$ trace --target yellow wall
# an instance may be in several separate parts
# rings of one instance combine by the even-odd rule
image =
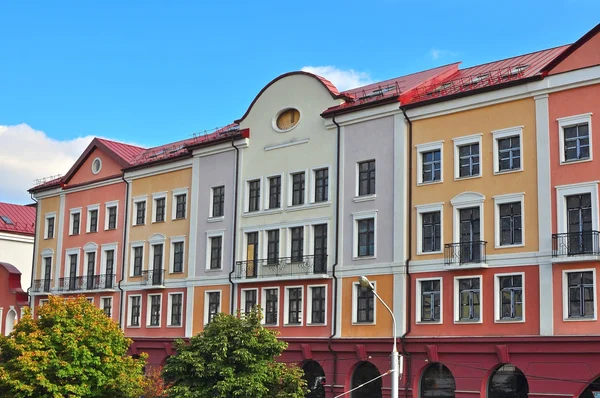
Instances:
[[[205,291],[212,291],[221,290],[221,312],[228,314],[230,313],[230,285],[226,284],[227,285],[201,286],[194,287],[193,324],[193,329],[192,334],[195,335],[204,330],[204,317]]]
[[[376,299],[375,320],[375,324],[352,324],[353,283],[357,282],[357,277],[348,277],[342,279],[342,301],[343,305],[342,312],[342,337],[353,337],[357,338],[362,337],[392,337],[392,320],[390,314],[382,304]],[[370,281],[375,283],[376,290],[378,294],[390,307],[393,312],[393,275],[386,275],[366,276]]]
[[[52,274],[53,276],[56,265],[57,251],[57,245],[59,234],[59,229],[58,227],[61,216],[59,213],[60,201],[60,196],[56,196],[38,200],[38,208],[40,224],[37,227],[36,235],[37,245],[36,249],[37,263],[34,279],[42,279],[43,277],[44,267],[41,254],[45,249],[51,249],[54,253],[52,264]],[[52,212],[56,212],[56,215],[54,227],[54,238],[50,239],[44,239],[45,227],[45,215]]]
[[[453,243],[453,208],[450,201],[454,196],[467,191],[473,191],[485,195],[483,218],[487,254],[506,254],[518,252],[538,251],[537,177],[536,152],[535,107],[533,98],[520,100],[413,122],[413,162],[412,166],[413,178],[413,205],[444,202],[443,211],[443,244]],[[494,241],[497,231],[494,230],[494,200],[492,196],[524,192],[524,247],[494,249]],[[505,173],[494,176],[493,153],[493,138],[492,131],[523,125],[521,156],[523,171]],[[480,153],[480,163],[482,177],[454,180],[454,147],[453,138],[477,134],[482,133]],[[418,186],[417,165],[419,155],[415,145],[444,140],[443,146],[442,163],[443,182]],[[421,260],[443,258],[443,254],[417,255],[416,233],[412,246],[413,260]],[[413,224],[410,230],[417,231],[417,213],[413,207]]]

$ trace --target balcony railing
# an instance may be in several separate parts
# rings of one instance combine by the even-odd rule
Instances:
[[[114,289],[116,286],[116,275],[112,274],[98,274],[100,275],[60,278],[59,280],[58,291],[62,292],[75,291],[101,290],[104,289]]]
[[[583,231],[579,232],[552,234],[552,257],[573,256],[600,256],[600,232],[596,231]]]
[[[278,277],[289,277],[307,275],[316,275],[327,274],[327,255],[308,255],[306,256],[277,258],[242,261],[236,262],[234,279],[249,279]]]
[[[452,265],[475,264],[481,264],[486,262],[486,241],[466,241],[455,243],[445,244],[445,265],[449,266]]]
[[[165,271],[161,269],[162,270],[152,270],[142,271],[142,278],[141,285],[160,286],[164,285],[164,275]]]
[[[37,279],[39,280],[34,280],[34,282],[32,288],[32,292],[40,293],[41,292],[50,292],[53,287],[52,284],[52,279]]]

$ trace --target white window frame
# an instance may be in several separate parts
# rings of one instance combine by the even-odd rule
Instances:
[[[524,323],[526,319],[526,293],[525,272],[509,272],[507,273],[502,273],[494,274],[494,323]],[[499,281],[500,277],[517,276],[521,276],[522,280],[522,319],[518,320],[501,319],[501,315],[500,306],[501,306],[500,293],[501,290]]]
[[[512,173],[516,172],[520,172],[524,170],[524,163],[523,138],[523,130],[524,126],[516,126],[492,131],[493,141],[493,165],[494,175]],[[499,168],[499,150],[498,141],[505,138],[516,137],[514,136],[519,136],[520,160],[520,168],[500,171]]]
[[[50,299],[40,299],[39,302],[39,307],[43,307],[41,306],[48,304],[49,300]]]
[[[279,174],[272,174],[265,178],[264,189],[263,197],[261,201],[262,206],[262,210],[268,211],[271,210],[280,210],[284,208],[286,197],[286,191],[283,189],[286,185],[286,181],[285,177],[283,173]],[[279,207],[273,208],[269,208],[270,186],[270,179],[274,177],[279,177],[281,186],[280,189],[280,203]],[[261,193],[263,189],[262,186],[262,179],[261,182]],[[306,176],[305,178],[305,190],[306,188]],[[266,192],[266,189],[269,189],[269,192]],[[249,195],[248,198],[249,201]]]
[[[153,293],[147,295],[146,323],[146,327],[149,328],[161,328],[162,326],[163,315],[162,308],[163,300],[162,298],[163,294],[161,293]],[[151,309],[152,297],[153,297],[156,296],[160,297],[159,318],[159,324],[157,325],[152,325],[150,324],[151,320]]]
[[[307,169],[299,169],[301,170],[290,171],[287,175],[287,187],[288,185],[287,194],[287,207],[296,208],[300,207],[305,206],[309,203],[309,193],[310,189],[309,170]],[[297,205],[292,205],[293,193],[293,174],[300,174],[304,172],[304,193],[303,204]],[[282,197],[283,195],[283,188],[282,190]],[[282,204],[283,206],[283,199]]]
[[[444,298],[443,291],[444,287],[443,282],[443,277],[430,277],[426,278],[416,278],[415,282],[416,284],[415,310],[416,314],[416,323],[424,325],[436,325],[443,324],[443,312]],[[440,281],[440,321],[423,321],[421,308],[422,304],[422,291],[421,282],[429,282],[432,281]]]
[[[167,220],[167,211],[168,207],[167,198],[167,193],[165,190],[164,192],[160,192],[152,193],[152,215],[151,222],[153,223],[162,222],[166,222]],[[157,218],[157,200],[159,200],[160,199],[164,199],[165,201],[164,216],[164,220],[162,221],[157,221],[156,216]]]
[[[224,267],[223,258],[224,258],[224,254],[225,236],[224,238],[225,230],[214,230],[212,231],[206,231],[206,251],[205,266],[205,270],[211,272],[219,271],[223,271]],[[211,239],[215,237],[221,237],[222,241],[221,248],[221,262],[220,260],[221,267],[217,269],[210,269],[211,253]]]
[[[265,209],[264,204],[264,194],[265,196],[264,187],[264,178],[260,177],[256,177],[254,178],[249,178],[245,180],[244,185],[244,213],[251,214],[257,213],[262,211]],[[259,199],[259,207],[257,210],[250,212],[249,207],[250,200],[249,197],[250,192],[249,185],[250,182],[256,181],[257,179],[259,182],[259,194],[263,197]],[[283,196],[282,201],[281,205],[283,206]],[[283,195],[283,189],[281,194]],[[283,178],[282,181],[283,184]]]
[[[114,256],[113,260],[114,262],[113,267],[113,271],[115,275],[118,267],[117,258],[118,260],[118,243],[113,243],[109,244],[105,244],[101,245],[101,253],[100,272],[101,276],[106,274],[106,251],[114,250]]]
[[[46,213],[44,217],[45,221],[44,230],[44,239],[53,239],[57,237],[58,228],[57,227],[57,212],[48,212],[50,213]],[[48,237],[49,228],[49,224],[48,220],[50,219],[54,219],[53,234],[52,238]]]
[[[377,258],[378,239],[378,235],[377,216],[378,210],[372,210],[368,211],[364,211],[356,212],[352,213],[353,221],[353,248],[352,257],[354,261],[358,261]],[[358,257],[358,234],[359,233],[358,226],[358,221],[374,218],[374,251],[373,256],[366,256]]]
[[[86,209],[86,233],[95,233],[90,231],[91,225],[91,219],[90,212],[96,210],[97,212],[96,228],[96,232],[100,232],[100,206],[99,204],[96,204],[92,205],[88,205]]]
[[[259,298],[258,293],[259,295],[259,289],[257,288],[243,288],[245,289],[241,289],[241,294],[240,311],[242,314],[246,313],[245,310],[246,293],[249,291],[255,291],[256,293],[256,306],[260,305],[259,302]],[[263,318],[264,316],[264,308],[262,309],[263,313]]]
[[[466,325],[475,324],[483,324],[484,313],[483,276],[481,275],[463,275],[454,277],[454,290],[453,294],[454,304],[454,324],[462,324]],[[480,289],[479,287],[480,295],[480,316],[479,320],[475,321],[460,321],[460,301],[459,280],[464,279],[472,279],[474,278],[479,278],[480,282]]]
[[[365,326],[376,325],[377,321],[377,303],[378,299],[374,295],[373,322],[369,323],[365,322],[358,322],[357,312],[358,306],[358,290],[360,287],[360,283],[356,282],[352,282],[352,325],[361,326]],[[376,293],[377,281],[371,281]]]
[[[141,271],[143,272],[144,268],[145,258],[146,257],[145,250],[146,242],[144,241],[139,241],[135,242],[130,243],[130,251],[129,272],[129,276],[132,277],[138,277],[142,275],[134,275],[135,252],[134,248],[138,247],[142,247],[142,264]]]
[[[525,227],[526,224],[525,219],[525,206],[524,199],[525,193],[523,192],[510,194],[500,195],[493,196],[494,202],[494,227],[495,245],[495,249],[501,249],[519,247],[524,247],[526,234]],[[520,244],[506,245],[501,245],[500,220],[500,205],[511,203],[515,203],[516,202],[520,202],[521,208],[521,227],[522,241]]]
[[[591,181],[587,182],[558,186],[555,187],[557,196],[556,200],[557,228],[557,233],[567,233],[567,219],[566,198],[572,195],[591,194],[592,210],[592,230],[598,231],[598,216],[599,212],[598,197],[598,185],[599,181]]]
[[[147,221],[148,211],[149,210],[147,204],[148,195],[143,195],[141,196],[137,196],[132,199],[133,203],[132,226],[146,225]],[[137,223],[137,219],[138,205],[143,202],[145,203],[144,222],[143,224],[139,224]]]
[[[175,252],[174,247],[176,243],[183,243],[183,250],[182,269],[181,273],[185,273],[185,268],[186,264],[185,260],[186,256],[186,236],[175,236],[170,237],[170,241],[169,264],[169,273],[171,274],[175,273],[174,270]]]
[[[259,259],[268,259],[268,233],[275,230],[279,231],[279,242],[278,249],[279,257],[291,256],[291,234],[289,231],[283,232],[282,231],[286,230],[278,227],[276,228],[272,228],[260,231],[255,231],[259,233]],[[289,247],[284,247],[284,250],[282,250],[282,244],[286,243],[285,240],[285,233],[290,233],[290,242]],[[244,248],[248,247],[247,246],[247,235],[248,234],[244,233],[245,244]],[[306,240],[306,231],[304,231],[304,237]],[[246,258],[247,256],[247,252],[248,251],[244,250]],[[303,226],[302,224],[297,226]],[[252,231],[246,231],[249,232],[254,232]]]
[[[279,327],[281,320],[281,298],[282,300],[281,294],[281,290],[279,286],[267,286],[261,288],[261,296],[260,300],[261,306],[263,310],[263,316],[260,323],[266,327]],[[273,289],[277,290],[277,323],[273,324],[266,324],[266,290],[270,290]]]
[[[86,297],[86,299],[89,303],[94,304],[94,297]]]
[[[483,166],[483,162],[482,133],[478,133],[476,134],[453,138],[454,166],[454,180],[462,180],[482,177]],[[477,143],[479,147],[479,174],[470,176],[460,177],[460,165],[459,148],[462,146],[469,145]]]
[[[143,304],[142,295],[140,294],[131,294],[133,295],[128,295],[128,302],[127,323],[127,327],[130,328],[141,328],[143,321],[142,317],[143,311]],[[139,297],[140,301],[140,315],[139,324],[137,325],[133,325],[131,324],[132,312],[132,302],[134,297]]]
[[[184,298],[185,296],[183,291],[178,292],[168,292],[168,301],[167,316],[166,323],[167,327],[176,328],[183,328],[185,323],[184,320],[184,311],[185,305]],[[180,295],[182,299],[181,302],[181,325],[174,325],[171,323],[172,319],[172,297],[176,295]],[[162,299],[161,304],[162,306]]]
[[[444,153],[443,149],[444,143],[444,139],[439,141],[419,144],[416,145],[417,157],[417,186],[424,185],[434,184],[439,183],[443,183],[444,179]],[[423,160],[422,155],[426,152],[434,151],[435,150],[440,150],[440,162],[441,166],[440,175],[440,181],[423,182]]]
[[[292,247],[292,229],[302,227],[303,229],[303,256],[309,255],[309,248],[307,247],[309,238],[308,233],[308,229],[312,226],[307,226],[302,223],[295,225],[290,225],[287,229],[286,233],[287,237],[285,249],[285,257],[291,257]],[[264,230],[264,248],[263,252],[264,256],[263,258],[267,258],[268,254],[268,231],[273,230],[278,228],[272,228],[274,229]],[[284,240],[280,229],[280,253],[280,257],[282,252],[281,247],[282,241]]]
[[[91,166],[91,170],[94,175],[95,175],[99,174],[102,168],[102,160],[100,157],[96,157],[92,162]],[[95,169],[94,165],[96,162],[97,160],[99,163],[99,165],[97,169]]]
[[[296,285],[292,286],[285,286],[285,290],[284,293],[285,297],[284,302],[284,326],[288,327],[295,327],[304,325],[305,310],[305,295],[304,290],[305,292],[304,286],[300,285]],[[289,289],[301,288],[301,302],[302,310],[301,308],[302,313],[300,319],[300,323],[296,324],[289,324]]]
[[[63,272],[63,274],[65,278],[70,277],[70,256],[72,255],[76,255],[77,257],[76,273],[75,276],[80,276],[81,258],[82,258],[81,253],[81,248],[71,248],[65,250],[65,264]]]
[[[146,270],[149,271],[153,269],[153,264],[152,264],[154,256],[154,246],[163,244],[163,251],[161,269],[166,270],[165,266],[166,248],[166,239],[164,235],[158,234],[154,234],[156,235],[151,236],[148,241],[149,245],[149,254],[148,261],[146,265]],[[164,277],[163,280],[164,282]]]
[[[182,188],[172,189],[172,196],[171,217],[172,221],[180,220],[184,220],[189,218],[189,189],[187,186]],[[185,217],[181,218],[176,218],[177,205],[176,198],[179,195],[186,195],[186,202]],[[165,222],[167,219],[167,206],[165,209]]]
[[[82,210],[81,206],[77,208],[73,208],[69,210],[70,217],[69,220],[70,220],[69,225],[69,231],[68,235],[71,236],[75,236],[81,234],[82,211]],[[73,234],[74,215],[79,213],[79,225],[78,232],[77,234]]]
[[[330,203],[332,199],[331,196],[331,183],[330,185],[331,177],[331,169],[332,169],[330,165],[324,165],[319,167],[312,167],[310,170],[310,201],[309,203],[313,204],[317,203],[318,204]],[[316,170],[327,169],[328,173],[327,200],[320,202],[316,202]]]
[[[360,202],[372,200],[376,199],[377,187],[377,160],[374,156],[373,158],[368,158],[364,160],[356,161],[355,164],[355,180],[354,199],[353,197],[354,202]],[[360,188],[359,183],[360,185],[360,164],[362,163],[369,162],[374,160],[376,165],[375,176],[376,186],[375,193],[371,194],[359,195]]]
[[[114,300],[112,296],[101,296],[100,298],[99,307],[103,312],[104,310],[104,299],[110,299],[111,301],[111,314],[110,319],[112,319],[114,315],[115,311],[114,312],[115,309],[113,304],[114,302]]]
[[[444,239],[443,235],[444,227],[444,221],[443,212],[444,202],[439,202],[428,204],[416,205],[417,219],[417,255],[421,255],[442,254],[444,250]],[[440,250],[438,251],[424,252],[422,246],[423,234],[422,227],[423,229],[422,215],[425,213],[430,213],[433,212],[440,212]]]
[[[55,279],[53,274],[56,270],[56,265],[54,261],[54,252],[52,249],[46,248],[40,254],[42,261],[40,269],[40,279],[45,281],[45,263],[47,258],[50,258],[51,265],[50,286],[50,290],[53,290],[53,284]]]
[[[593,145],[592,138],[593,140],[592,125],[592,113],[586,113],[582,114],[558,118],[557,118],[559,137],[559,147],[560,165],[564,165],[578,163],[593,161]],[[576,125],[586,123],[588,124],[589,148],[589,158],[587,159],[566,161],[564,151],[564,129]]]
[[[222,311],[223,297],[222,290],[220,289],[215,289],[213,290],[208,290],[204,291],[204,305],[203,324],[205,327],[208,323],[209,307],[209,293],[219,293],[219,305],[217,313],[221,313]]]
[[[326,284],[317,284],[313,285],[308,285],[307,288],[306,311],[306,326],[325,326],[328,324],[327,319],[328,313],[327,308],[328,310],[328,289]],[[312,302],[313,301],[312,294],[312,288],[319,288],[324,286],[325,290],[324,317],[325,323],[312,323]]]
[[[109,230],[109,208],[114,207],[116,207],[116,211],[115,226],[114,230],[118,229],[118,222],[119,218],[118,217],[119,211],[118,200],[113,200],[115,201],[106,202],[105,205],[105,211],[104,216],[105,220],[104,225],[104,229],[105,231]]]
[[[208,218],[209,222],[213,222],[220,221],[224,220],[225,213],[225,209],[223,209],[223,216],[213,216],[214,206],[214,189],[222,187],[224,188],[224,204],[227,197],[227,187],[225,183],[221,185],[215,185],[210,187],[209,194],[209,203]],[[173,199],[174,206],[176,209],[175,194]],[[186,215],[187,217],[187,212]]]
[[[596,321],[598,320],[597,297],[597,281],[596,268],[579,268],[575,269],[562,269],[562,285],[563,307],[563,321],[572,322],[585,322]],[[568,284],[568,279],[567,274],[571,273],[584,272],[590,272],[590,270],[593,274],[593,279],[594,283],[593,285],[594,307],[594,317],[588,318],[569,318],[569,307]]]
[[[82,260],[83,270],[83,275],[87,275],[88,259],[88,254],[94,253],[94,275],[97,275],[97,271],[100,267],[98,259],[98,254],[99,248],[97,244],[93,243],[87,243],[83,248],[84,255]]]
[[[485,241],[484,234],[485,229],[484,216],[484,208],[485,196],[476,192],[464,192],[452,198],[451,203],[453,207],[453,243],[458,243],[460,240],[460,210],[473,207],[479,207],[480,211],[480,241]]]

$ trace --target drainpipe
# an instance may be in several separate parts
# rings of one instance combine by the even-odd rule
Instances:
[[[34,283],[35,273],[35,260],[36,256],[37,238],[38,222],[37,224],[38,201],[34,197],[32,193],[30,193],[31,200],[36,203],[36,220],[34,228],[34,244],[32,258],[32,265],[31,269],[32,271],[30,279],[30,286],[27,290],[28,300],[30,308],[33,308],[33,301],[30,295],[30,290]]]
[[[229,274],[229,281],[231,285],[230,300],[230,312],[233,316],[234,306],[234,301],[235,285],[232,279],[232,276],[235,271],[235,261],[237,229],[237,220],[238,198],[238,190],[239,168],[239,148],[235,146],[235,137],[233,137],[231,141],[231,145],[236,151],[236,166],[235,170],[234,193],[234,208],[232,238],[232,266],[231,270]]]
[[[337,368],[338,356],[332,346],[332,340],[336,333],[337,327],[337,314],[338,302],[337,298],[338,284],[338,279],[336,275],[336,268],[338,264],[339,240],[340,199],[340,142],[341,130],[340,126],[335,119],[335,114],[333,114],[332,122],[337,126],[337,140],[336,144],[337,148],[336,161],[336,211],[335,234],[335,259],[332,268],[332,276],[334,281],[334,285],[332,294],[333,300],[333,315],[332,322],[333,324],[332,333],[328,340],[328,348],[333,357],[333,379],[331,385],[331,391],[333,395],[337,379]]]
[[[400,107],[409,126],[408,149],[409,147],[408,158],[408,198],[407,202],[408,214],[407,226],[408,234],[407,233],[408,241],[407,243],[408,253],[405,263],[405,268],[407,280],[407,292],[406,296],[407,300],[406,323],[406,332],[400,337],[402,346],[403,355],[407,363],[404,365],[406,376],[405,389],[404,387],[405,397],[408,397],[408,384],[410,381],[411,360],[410,355],[406,350],[405,338],[411,331],[412,292],[412,284],[409,264],[412,259],[412,235],[411,231],[412,225],[412,168],[413,152],[412,148],[413,144],[413,126],[411,121],[406,112],[405,108],[401,106]]]
[[[124,304],[123,302],[124,296],[124,292],[121,286],[121,282],[124,280],[125,270],[125,262],[127,250],[127,229],[128,215],[129,195],[130,185],[128,181],[124,178],[124,172],[122,178],[126,185],[125,208],[124,216],[123,231],[122,263],[121,268],[121,277],[118,283],[118,289],[120,290],[119,323],[119,327],[122,327],[123,323],[122,321]]]

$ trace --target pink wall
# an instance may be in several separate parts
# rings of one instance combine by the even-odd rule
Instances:
[[[119,174],[121,174],[121,167],[113,160],[103,152],[98,149],[95,149],[76,172],[68,183],[68,185],[73,185],[90,182]],[[97,174],[92,174],[92,163],[97,157],[101,159],[102,165],[100,172]]]
[[[550,74],[556,74],[568,71],[587,67],[600,64],[600,35],[597,34],[575,51],[556,67]]]
[[[151,289],[136,291],[129,291],[125,299],[125,308],[123,322],[125,326],[125,333],[127,337],[151,337],[155,338],[164,337],[173,338],[185,336],[186,318],[187,289],[183,287],[179,288],[163,289]],[[182,312],[182,326],[167,326],[168,306],[168,297],[169,293],[183,293]],[[161,303],[162,302],[160,327],[146,326],[149,321],[148,316],[148,294],[162,294]],[[129,310],[129,295],[141,295],[141,303],[140,326],[136,327],[128,326],[130,317]]]

